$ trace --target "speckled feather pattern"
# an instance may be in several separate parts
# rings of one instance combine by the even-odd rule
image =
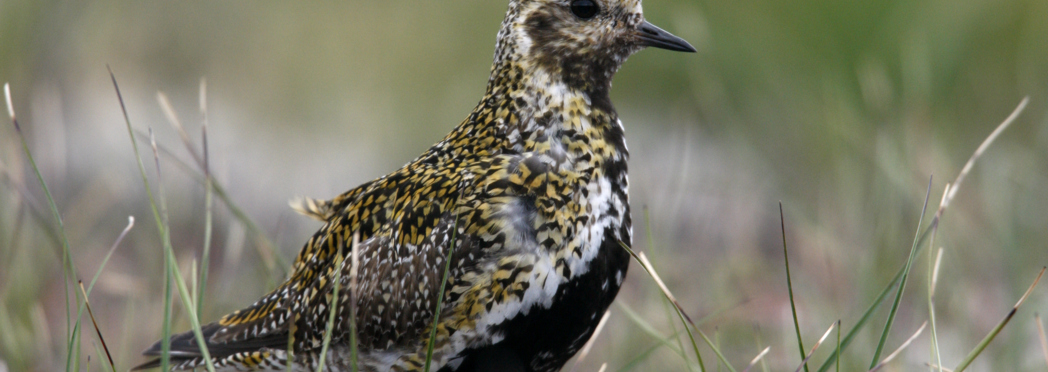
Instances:
[[[613,75],[628,56],[642,48],[633,34],[643,20],[639,0],[597,0],[602,12],[586,21],[572,14],[568,0],[512,0],[498,35],[492,72],[484,97],[467,118],[446,137],[400,169],[327,200],[302,199],[293,205],[298,211],[325,223],[303,246],[286,282],[256,303],[203,327],[215,364],[223,370],[285,370],[290,342],[295,370],[315,370],[329,312],[337,313],[326,367],[332,371],[348,371],[350,322],[356,322],[360,371],[422,371],[431,328],[435,325],[434,370],[472,369],[480,349],[506,347],[531,371],[558,371],[589,338],[598,320],[617,294],[629,262],[619,243],[632,243],[624,130],[608,97]],[[172,358],[176,369],[191,369],[204,364],[189,333],[173,337]],[[354,234],[360,234],[356,303],[350,304],[350,252]],[[446,259],[452,262],[440,319],[433,320]],[[334,308],[329,307],[337,271],[341,271],[339,300]],[[355,305],[356,319],[350,317],[351,305]]]

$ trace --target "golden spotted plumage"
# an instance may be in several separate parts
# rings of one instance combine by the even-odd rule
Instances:
[[[348,354],[351,324],[355,325],[360,371],[422,371],[431,329],[436,326],[433,370],[462,371],[493,370],[556,371],[581,347],[616,294],[628,267],[628,257],[618,244],[631,242],[627,171],[628,154],[622,126],[608,96],[612,75],[629,55],[647,46],[694,52],[687,43],[643,21],[639,0],[512,0],[497,39],[495,59],[485,95],[467,118],[440,142],[398,170],[327,200],[301,199],[292,205],[298,212],[325,222],[299,252],[286,282],[250,307],[230,314],[203,328],[215,365],[232,370],[284,370],[290,342],[295,370],[312,370],[323,356],[330,371],[350,370]],[[171,339],[176,370],[203,365],[195,342],[187,332]],[[349,300],[353,275],[348,255],[355,237],[360,238],[355,303]],[[336,314],[330,353],[319,356],[326,319],[332,310]],[[451,264],[439,320],[434,318],[446,260]],[[330,309],[335,277],[341,278],[338,303]],[[146,352],[156,356],[158,346]]]

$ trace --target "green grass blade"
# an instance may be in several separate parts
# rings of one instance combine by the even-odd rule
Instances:
[[[67,348],[68,352],[66,362],[66,370],[67,372],[79,370],[79,347],[77,347],[79,339],[80,327],[81,325],[79,319],[73,324],[71,335],[67,339]]]
[[[164,285],[164,292],[163,310],[161,330],[161,352],[160,356],[161,362],[161,371],[168,371],[170,363],[170,354],[171,322],[172,295],[171,278],[171,272],[169,265],[165,264],[163,269]]]
[[[619,369],[618,372],[624,372],[629,371],[636,367],[641,362],[649,358],[653,352],[664,346],[673,349],[674,345],[672,343],[672,339],[680,337],[680,331],[676,331],[678,332],[666,338],[655,338],[659,341],[656,344],[652,345],[627,362],[624,366]],[[675,350],[679,353],[682,351]]]
[[[169,269],[174,275],[174,281],[178,290],[180,298],[189,318],[194,335],[200,349],[205,362],[205,366],[209,372],[215,372],[215,368],[205,341],[202,334],[201,325],[187,287],[185,280],[177,269],[177,264],[172,250],[168,242],[166,249]]]
[[[273,242],[266,236],[264,232],[232,199],[223,186],[212,177],[212,185],[214,196],[224,204],[238,221],[245,226],[256,244],[254,245],[266,267],[270,279],[274,285],[289,271],[290,263],[277,253]],[[207,182],[206,177],[184,161],[175,156],[173,151],[158,143],[157,147],[162,154],[172,155],[168,159],[203,185]],[[140,131],[135,133],[140,140],[148,141],[148,134]]]
[[[158,191],[160,195],[160,207],[158,208],[144,166],[122,95],[114,75],[110,69],[110,75],[124,116],[125,122],[133,147],[143,184],[146,190],[154,216],[155,221],[162,240],[165,259],[164,319],[162,326],[161,353],[161,369],[168,370],[170,361],[170,337],[171,305],[172,295],[171,282],[173,281],[190,319],[194,335],[203,356],[207,370],[213,372],[214,368],[209,351],[203,338],[200,324],[196,309],[184,279],[177,268],[177,264],[171,244],[167,218],[166,203],[163,196],[162,182]],[[150,130],[150,139],[156,164],[158,179],[162,181],[160,167],[158,148]]]
[[[124,100],[112,70],[107,66],[125,121],[126,128],[130,137],[135,157],[143,184],[149,200],[154,219],[161,236],[165,234],[159,211],[148,179],[137,143],[134,138],[134,134]],[[170,361],[171,311],[171,273],[167,264],[163,267],[164,273],[164,299],[161,332],[161,370],[165,371],[169,370]]]
[[[869,372],[874,372],[878,371],[893,360],[919,336],[927,325],[928,323],[926,320],[918,329],[914,334],[905,341],[894,351],[890,354],[883,360],[874,367],[869,370]]]
[[[719,362],[723,364],[730,372],[737,372],[734,368],[722,353],[719,347],[716,346],[703,331],[693,324],[690,325],[696,330],[706,343],[714,352],[717,357]],[[678,312],[683,322],[687,318],[678,307]],[[684,328],[688,328],[686,324]],[[694,339],[692,339],[692,343],[694,343]]]
[[[189,318],[193,332],[206,367],[209,372],[216,372],[206,343],[203,337],[200,321],[195,310],[194,302],[189,292],[186,282],[177,266],[177,260],[174,254],[170,236],[169,218],[163,184],[159,153],[150,129],[151,142],[157,174],[158,192],[160,203],[160,209],[162,225],[158,226],[162,233],[162,240],[165,257],[165,264],[172,276],[182,304]]]
[[[111,69],[109,69],[110,76],[119,101],[125,122],[131,141],[141,178],[151,206],[154,218],[159,230],[163,229],[163,225],[159,211],[156,207],[157,204],[151,188],[137,143],[134,137],[134,134],[124,100],[114,75]]]
[[[856,323],[839,344],[838,350],[833,353],[820,367],[818,371],[824,372],[830,369],[839,358],[840,355],[857,335],[860,330],[864,327],[874,312],[884,300],[902,276],[904,268],[900,268],[896,275],[878,295]]]
[[[932,183],[932,179],[930,176],[929,180],[924,203],[919,220],[914,239],[902,277],[890,312],[869,368],[872,369],[877,365],[892,326],[905,289],[909,271],[911,267],[913,260],[917,253],[917,249],[920,235],[920,227],[923,222],[923,218],[927,209]]]
[[[455,246],[455,242],[457,234],[458,215],[455,212],[454,219],[453,229],[449,245],[449,250],[445,261],[445,265],[440,288],[438,294],[433,321],[429,336],[424,368],[423,371],[430,371],[430,369],[435,341],[440,318],[441,309],[443,304],[443,296],[450,273],[450,268]],[[456,201],[455,206],[459,203]]]
[[[837,339],[835,355],[840,353],[841,347],[841,333],[840,320],[838,320],[837,335]],[[840,372],[840,359],[842,358],[835,358],[836,360],[836,367],[835,371]]]
[[[98,346],[94,345],[96,356],[99,360],[102,360],[105,355],[103,355],[101,350],[99,350]],[[90,357],[88,357],[88,366],[87,371],[90,372]],[[115,367],[113,367],[111,363],[110,365],[111,369],[109,370],[115,372]],[[105,371],[104,367],[102,370]]]
[[[917,240],[917,253],[923,248],[922,243],[930,237],[931,233],[938,225],[944,212],[956,194],[962,181],[980,156],[992,143],[1024,110],[1029,101],[1029,97],[1025,97],[1013,111],[979,146],[962,169],[950,188],[929,226],[922,232]],[[905,267],[901,267],[893,278],[867,309],[856,325],[852,328],[841,342],[840,349],[836,352],[820,367],[819,372],[826,372],[838,358],[840,353],[845,349],[864,326],[872,314],[886,297],[889,292],[900,280],[907,271]]]
[[[29,148],[14,111],[11,97],[9,84],[5,82],[4,91],[6,104],[9,117],[19,138],[20,143],[38,182],[45,195],[53,217],[58,225],[58,232],[61,238],[63,266],[63,296],[65,300],[65,307],[67,323],[67,338],[70,338],[69,347],[67,351],[67,356],[73,356],[74,347],[79,349],[79,344],[72,342],[78,334],[75,330],[80,324],[80,315],[76,319],[73,331],[70,331],[69,320],[71,315],[70,296],[70,282],[78,277],[71,255],[68,237],[65,231],[63,221],[52,194],[48,188]],[[76,302],[80,303],[79,295],[73,290],[73,296]],[[66,371],[71,369],[70,358],[67,358]],[[75,354],[79,355],[78,349]]]
[[[107,252],[91,280],[86,291],[86,295],[90,295],[94,286],[99,278],[103,270],[119,245],[129,232],[134,226],[134,216],[128,216],[128,224],[122,232],[118,236],[108,252]]]
[[[935,239],[938,228],[938,221],[945,209],[951,185],[947,183],[934,219],[934,223],[929,227],[931,230],[929,244],[928,261],[927,284],[927,303],[929,315],[929,321],[931,325],[931,352],[936,361],[935,365],[939,372],[943,372],[943,366],[938,338],[935,306],[934,299],[938,271],[943,252],[940,247],[936,259],[932,258]]]
[[[201,133],[203,157],[203,169],[205,181],[205,220],[203,250],[199,275],[197,292],[201,299],[197,303],[197,314],[203,313],[203,299],[205,296],[209,267],[213,228],[213,181],[210,169],[210,165],[208,139],[207,133],[208,123],[206,100],[206,80],[201,79],[200,90],[200,106],[202,121]]]
[[[648,244],[648,251],[654,260],[656,256],[656,246],[654,243],[649,209],[645,206],[644,210],[645,230],[646,239]],[[672,309],[672,305],[665,297],[661,297],[664,311],[669,319]],[[692,365],[687,359],[687,358],[682,352],[681,356],[689,371],[693,370]],[[678,334],[676,323],[671,321],[670,324],[672,333]],[[676,341],[680,350],[684,349],[683,343],[678,337]]]
[[[647,260],[633,251],[625,242],[619,241],[619,245],[628,252],[653,279],[659,286],[663,294],[674,306],[677,314],[683,324],[699,363],[700,371],[704,372],[705,368],[692,331],[692,327],[701,334],[700,335],[711,349],[716,353],[721,360],[733,372],[735,371],[722,355],[719,350],[709,339],[690,319],[683,311],[672,295],[664,285],[653,270],[646,263]],[[687,326],[691,324],[691,329]]]
[[[966,357],[958,366],[954,368],[954,372],[963,372],[971,363],[988,345],[1011,319],[1015,314],[1020,306],[1022,305],[1038,283],[1046,270],[1044,266],[1033,282],[1024,294],[1013,307],[1009,313],[994,327]]]
[[[625,315],[627,319],[631,321],[645,333],[655,339],[662,340],[669,340],[672,338],[662,334],[653,326],[639,314],[629,306],[622,302],[614,302]],[[672,351],[682,357],[685,357],[684,349],[672,343],[665,344]],[[679,336],[681,331],[676,331],[672,334]]]
[[[315,372],[323,372],[332,336],[335,319],[339,302],[340,288],[342,265],[344,261],[343,254],[343,249],[344,243],[339,236],[339,241],[335,242],[338,248],[334,264],[334,279],[331,297],[328,308],[328,318],[326,322],[325,330],[320,355],[320,359]],[[355,322],[355,319],[351,319],[350,322]]]
[[[133,227],[134,225],[134,220],[133,216],[129,216],[129,220],[128,224],[125,228],[119,235],[103,259],[85,291],[81,282],[81,288],[84,300],[78,311],[78,320],[86,307],[94,323],[94,318],[89,305],[88,298],[93,288],[105,267],[119,245]],[[101,332],[98,328],[97,323],[95,323],[95,328],[99,338],[105,350],[111,367],[115,370],[113,366],[113,361],[107,346],[102,338]]]
[[[91,309],[88,298],[88,294],[85,289],[81,280],[78,284],[84,299],[83,304],[86,308],[95,330],[100,343],[102,344],[107,359],[112,370],[115,371],[115,365],[107,344],[106,343]],[[97,345],[96,346],[96,352],[98,352]]]
[[[784,254],[784,259],[786,271],[788,291],[792,314],[793,321],[799,350],[799,354],[802,360],[806,360],[802,336],[799,326],[799,322],[796,309],[789,264],[783,210],[781,200],[779,204],[781,229],[783,242]],[[806,363],[801,364],[806,372],[808,372],[808,367]]]

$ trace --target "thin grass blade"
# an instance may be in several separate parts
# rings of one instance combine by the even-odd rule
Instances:
[[[1043,355],[1045,359],[1046,367],[1048,367],[1048,337],[1046,337],[1045,329],[1040,317],[1039,314],[1035,313],[1035,321],[1037,325],[1040,343]]]
[[[31,152],[17,119],[12,102],[9,83],[4,83],[4,90],[5,100],[9,117],[18,135],[23,150],[46,197],[52,216],[58,225],[58,232],[61,238],[62,247],[63,286],[67,324],[67,336],[70,340],[67,355],[66,371],[71,370],[70,360],[74,354],[79,355],[79,342],[72,342],[78,339],[76,330],[79,326],[80,316],[75,319],[76,324],[72,326],[74,330],[70,331],[69,319],[71,315],[70,286],[71,279],[79,277],[71,257],[69,241],[64,228],[64,224],[52,194],[47,186]],[[80,303],[79,295],[73,290],[74,302]],[[74,353],[73,347],[77,348]]]
[[[206,295],[206,290],[210,259],[210,252],[212,240],[213,228],[213,181],[210,169],[210,165],[207,130],[208,124],[206,90],[206,80],[202,78],[200,85],[200,108],[202,120],[201,134],[203,154],[203,169],[205,181],[205,221],[202,258],[198,282],[199,287],[197,291],[203,299]],[[203,313],[203,302],[202,300],[197,303],[197,314]]]
[[[841,350],[841,333],[840,320],[838,320],[837,335],[837,340],[835,352],[835,355],[839,354]],[[836,372],[840,372],[840,359],[842,358],[835,358],[836,360]]]
[[[1024,110],[1030,98],[1026,96],[1016,108],[983,142],[970,158],[951,186],[950,191],[929,225],[920,235],[917,246],[918,251],[923,248],[922,244],[930,235],[932,230],[937,227],[950,202],[955,195],[960,185],[967,173],[972,168],[969,164],[974,165],[975,162],[989,146]],[[893,278],[872,303],[841,342],[840,350],[836,352],[820,367],[819,372],[826,372],[838,358],[840,354],[851,342],[858,333],[865,325],[871,315],[879,306],[890,291],[900,280],[905,272],[905,266],[897,272]]]
[[[834,329],[840,326],[840,320],[832,323],[830,327],[822,336],[805,356],[802,361],[795,371],[799,372],[806,366],[808,361],[814,353],[821,345],[825,339],[829,336]]]
[[[654,236],[651,224],[650,211],[645,205],[643,209],[644,215],[646,240],[648,245],[648,251],[654,259],[657,252],[656,246],[654,242]],[[663,296],[661,300],[667,318],[672,318],[673,305]],[[682,353],[681,355],[683,360],[689,371],[693,371],[692,365]],[[671,331],[675,334],[677,334],[676,323],[671,321],[670,323]],[[678,337],[676,341],[680,350],[684,350],[683,342]],[[703,322],[700,318],[700,324]],[[693,347],[697,347],[697,345],[693,345]],[[706,316],[711,316],[711,314]]]
[[[351,249],[350,287],[350,301],[349,305],[350,311],[350,353],[351,371],[356,372],[358,365],[358,355],[357,326],[356,321],[357,317],[356,312],[358,281],[359,259],[359,233],[354,233]]]
[[[427,344],[427,349],[425,361],[425,365],[423,371],[430,371],[437,331],[440,320],[440,315],[443,304],[443,297],[448,279],[450,275],[450,268],[455,246],[457,234],[458,216],[457,211],[454,215],[453,229],[449,245],[449,250],[445,260],[445,266],[442,276],[441,283],[436,303],[436,307],[430,333]],[[454,205],[458,205],[457,199]]]
[[[632,257],[638,261],[643,269],[655,280],[663,294],[674,305],[676,312],[682,323],[685,323],[685,330],[688,335],[699,363],[700,371],[705,372],[704,364],[700,354],[693,334],[690,327],[686,326],[690,323],[705,341],[715,352],[719,358],[724,359],[720,352],[704,333],[697,327],[694,324],[686,313],[684,313],[682,308],[655,273],[652,268],[645,264],[646,259],[636,253],[628,246],[623,242],[619,240],[619,245],[625,249]],[[730,364],[725,363],[730,368]]]
[[[674,338],[680,338],[680,333],[684,331],[682,330],[670,336],[662,338],[655,338],[659,341],[656,344],[652,345],[631,359],[618,370],[618,372],[623,372],[632,370],[634,368],[641,362],[648,359],[653,352],[664,346],[678,353],[679,355],[683,355],[683,352],[678,349],[675,349],[676,345],[672,342]]]
[[[339,301],[342,266],[344,262],[343,250],[344,242],[339,235],[336,244],[338,248],[334,264],[334,277],[332,293],[328,308],[328,318],[326,322],[325,331],[322,344],[320,356],[320,360],[315,371],[320,372],[324,371],[325,363],[328,357],[328,352],[331,340],[335,318],[337,312]]]
[[[218,197],[238,221],[246,227],[255,242],[255,248],[266,267],[270,279],[276,280],[283,277],[290,267],[290,263],[277,253],[274,243],[267,237],[265,233],[232,199],[223,186],[212,178],[212,184],[214,195]],[[199,182],[203,184],[207,183],[207,177],[196,170],[190,165],[175,156],[173,151],[160,144],[156,145],[161,153],[173,156],[169,160],[191,175]],[[139,131],[134,133],[140,140],[148,141],[149,134]]]
[[[891,353],[882,361],[877,365],[868,372],[875,372],[891,361],[896,357],[906,348],[923,332],[924,328],[928,325],[928,321],[925,321],[912,336],[907,339],[901,346]]]
[[[575,372],[580,364],[588,355],[593,345],[597,339],[610,316],[611,312],[610,311],[606,311],[598,323],[588,341],[587,341],[579,352],[571,369],[571,372]]]
[[[763,348],[763,350],[754,358],[753,358],[749,364],[742,372],[749,372],[750,369],[758,363],[768,354],[770,350],[770,346]]]
[[[115,371],[115,366],[111,354],[100,329],[94,316],[91,307],[89,303],[87,291],[85,289],[82,281],[78,281],[79,288],[84,297],[84,304],[86,308],[100,342],[104,350],[105,355],[108,360],[111,370]]]
[[[206,342],[203,336],[201,326],[193,300],[187,287],[186,282],[178,268],[170,237],[170,231],[169,218],[163,184],[159,153],[155,139],[150,128],[150,137],[157,173],[158,192],[160,203],[160,209],[162,225],[158,226],[161,231],[162,244],[165,257],[165,265],[173,280],[180,299],[191,323],[191,327],[201,353],[201,357],[204,361],[206,369],[210,372],[216,372]]]
[[[927,209],[932,183],[932,179],[930,176],[929,180],[924,203],[919,220],[914,239],[902,277],[890,312],[876,349],[873,359],[869,368],[873,369],[876,365],[887,339],[899,307],[903,295],[914,256],[917,254],[917,250],[923,218]]]
[[[953,371],[961,372],[966,369],[971,363],[988,345],[1011,319],[1033,290],[1045,272],[1046,268],[1044,266],[1033,282],[1021,298],[1017,302],[1010,311],[999,324],[994,327],[990,332],[966,357]]]
[[[795,328],[795,332],[798,344],[799,354],[802,360],[806,361],[803,342],[799,324],[792,285],[788,255],[786,235],[785,229],[783,209],[781,201],[779,203],[781,228],[783,243],[784,257],[787,279],[788,292],[790,302],[793,321]],[[801,365],[804,368],[805,372],[808,372],[807,362],[802,362]]]

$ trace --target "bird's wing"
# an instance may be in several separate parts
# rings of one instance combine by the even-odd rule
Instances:
[[[379,180],[372,188],[358,195],[355,202],[348,205],[343,212],[336,214],[302,251],[296,264],[296,273],[290,281],[302,283],[300,299],[295,303],[303,304],[303,322],[313,323],[307,328],[314,331],[301,335],[303,349],[320,347],[323,329],[331,311],[336,311],[333,340],[347,341],[355,318],[357,344],[362,349],[384,349],[414,341],[431,320],[435,307],[446,258],[453,239],[457,248],[452,259],[453,276],[479,254],[470,255],[475,240],[471,237],[455,233],[457,210],[463,209],[472,194],[468,173],[459,165],[441,166],[415,163]],[[359,233],[360,240],[355,288],[351,255],[353,235]],[[357,301],[341,300],[333,310],[330,303],[336,276],[340,278],[339,299],[355,297]],[[342,260],[332,259],[341,253]]]
[[[454,240],[448,284],[445,290],[443,324],[456,311],[469,318],[485,304],[488,296],[522,291],[508,286],[492,293],[487,287],[503,285],[492,275],[503,260],[500,251],[505,247],[535,246],[535,214],[548,214],[549,197],[566,197],[570,192],[563,189],[567,183],[544,163],[518,156],[496,156],[461,164],[434,166],[414,164],[374,181],[333,212],[323,227],[307,242],[294,263],[292,274],[284,284],[252,305],[206,326],[206,339],[213,358],[236,357],[260,350],[286,350],[289,341],[294,343],[295,352],[316,350],[321,346],[337,275],[340,288],[331,343],[347,343],[355,318],[357,345],[362,350],[386,350],[394,346],[415,347],[432,321],[448,255]],[[196,344],[189,333],[173,337],[182,341],[171,349],[186,356],[199,358]],[[356,287],[352,287],[352,243],[356,234],[360,237]],[[456,328],[466,327],[471,319],[460,319]],[[358,301],[343,300],[353,295]]]
[[[206,343],[215,361],[264,349],[286,350],[289,340],[295,344],[295,351],[319,348],[327,318],[335,273],[342,272],[340,298],[349,297],[352,241],[358,235],[360,260],[357,303],[361,347],[381,347],[413,337],[426,325],[435,304],[445,257],[455,223],[452,212],[463,186],[463,176],[456,167],[409,166],[346,193],[306,214],[327,217],[327,222],[305,245],[295,261],[289,279],[279,287],[247,308],[228,314],[216,322],[204,326]],[[200,359],[199,349],[191,332],[173,336],[171,355],[183,361]],[[339,299],[333,343],[349,337],[349,301]],[[160,355],[159,341],[145,354]],[[469,242],[468,237],[459,237],[459,242]]]

